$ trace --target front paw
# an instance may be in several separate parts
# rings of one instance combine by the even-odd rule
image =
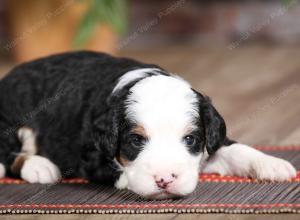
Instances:
[[[35,155],[33,156],[29,156],[25,161],[22,168],[21,169],[21,175],[22,179],[23,179],[30,183],[35,183],[50,184],[58,182],[61,178],[61,175],[59,170],[57,166],[49,160],[47,158]]]
[[[117,181],[116,180],[115,186],[116,188],[121,189],[127,189],[128,185],[128,180],[126,175],[124,174],[126,173],[122,173]]]
[[[295,168],[294,168],[292,164],[285,160],[271,156],[265,155],[264,156],[257,158],[253,164],[252,163],[251,175],[252,177],[260,180],[279,181],[286,181],[296,176],[297,173]]]

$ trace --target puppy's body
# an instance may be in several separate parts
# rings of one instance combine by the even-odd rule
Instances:
[[[37,148],[38,154],[48,158],[56,164],[64,175],[69,175],[86,177],[86,175],[101,182],[111,182],[118,176],[118,172],[112,171],[110,167],[117,168],[113,162],[106,158],[110,152],[96,153],[95,136],[112,129],[109,121],[105,124],[105,119],[110,120],[110,114],[116,110],[113,101],[108,100],[119,78],[125,73],[135,68],[146,68],[151,66],[127,59],[117,59],[107,55],[87,52],[64,54],[43,59],[21,65],[12,70],[10,74],[0,82],[0,130],[1,146],[0,161],[8,166],[14,162],[15,154],[21,152],[21,144],[16,132],[22,127],[30,127],[36,135]],[[95,173],[95,167],[102,167],[100,173]],[[101,124],[101,128],[95,128],[96,120]],[[94,158],[92,162],[88,157],[98,157],[98,161]],[[95,135],[95,129],[104,129],[99,131]]]
[[[77,52],[58,55],[38,60],[18,66],[0,82],[0,164],[0,174],[6,170],[7,175],[18,175],[30,182],[48,183],[57,181],[60,177],[80,177],[101,183],[114,184],[119,188],[128,188],[143,196],[157,198],[189,194],[196,186],[198,172],[202,169],[207,172],[257,177],[262,179],[285,180],[295,175],[295,170],[288,162],[265,155],[247,146],[235,144],[226,137],[226,129],[224,121],[213,107],[208,99],[192,89],[188,83],[154,65],[145,64],[129,59],[112,57],[104,54],[89,52]],[[233,152],[239,158],[234,160]],[[275,172],[278,167],[280,172]]]

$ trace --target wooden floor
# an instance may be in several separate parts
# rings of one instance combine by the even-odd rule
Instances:
[[[157,64],[170,71],[179,74],[191,83],[195,89],[211,97],[216,107],[226,120],[229,136],[234,139],[246,144],[255,145],[293,145],[300,144],[300,48],[288,47],[246,46],[232,50],[216,48],[163,48],[144,51],[124,51],[120,54],[144,61]],[[146,219],[203,219],[207,217],[211,219],[253,219],[260,216],[234,215],[183,215],[171,214],[167,215],[133,215],[88,216],[84,215],[76,216],[63,216],[62,219],[97,219],[102,217],[106,219]],[[0,61],[0,75],[5,73],[10,68],[9,64],[3,66]],[[282,215],[272,216],[272,219],[281,219]],[[292,219],[299,219],[297,215],[288,215]],[[44,219],[54,219],[59,216],[48,216]],[[32,219],[32,217],[24,215],[22,219]],[[7,219],[12,219],[12,216],[7,216]],[[265,218],[261,215],[259,219]]]

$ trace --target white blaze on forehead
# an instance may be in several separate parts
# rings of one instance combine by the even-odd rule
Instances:
[[[145,77],[148,76],[148,73],[157,74],[158,74],[159,70],[160,72],[161,70],[157,68],[140,68],[142,69],[138,69],[130,71],[126,73],[121,77],[120,78],[118,82],[113,91],[113,93],[121,89],[125,86],[134,81]]]
[[[132,120],[144,127],[150,137],[154,134],[178,136],[183,135],[187,128],[191,128],[193,120],[198,114],[196,94],[192,91],[191,86],[185,81],[179,78],[171,76],[158,75],[145,78],[132,87],[130,91],[132,92],[129,96],[127,102],[128,102],[126,115]]]

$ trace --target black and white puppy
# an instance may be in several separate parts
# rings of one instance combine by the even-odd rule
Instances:
[[[167,72],[159,67],[124,58],[116,58],[105,54],[92,52],[73,52],[48,57],[20,65],[13,69],[0,83],[0,176],[18,176],[31,183],[55,183],[62,177],[79,177],[100,183],[111,184],[121,189],[128,189],[144,197],[157,199],[189,195],[194,190],[198,182],[198,172],[254,177],[262,180],[283,181],[296,176],[296,170],[289,162],[262,153],[248,146],[229,140],[226,135],[226,127],[223,119],[213,106],[208,98],[193,90],[189,83],[177,76]]]

